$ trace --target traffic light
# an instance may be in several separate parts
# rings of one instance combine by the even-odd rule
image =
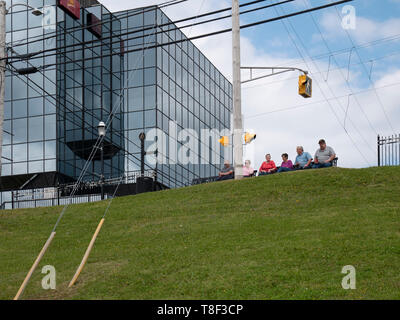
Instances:
[[[247,132],[244,135],[244,144],[248,144],[252,142],[252,141],[256,139],[256,134],[252,134]],[[230,142],[229,136],[222,136],[218,141],[221,145],[225,147],[229,146]]]
[[[225,147],[227,147],[229,144],[229,137],[227,136],[222,136],[224,137],[220,137],[222,138],[218,140],[221,145]]]
[[[299,95],[303,96],[305,98],[311,98],[312,96],[312,79],[306,75],[301,75],[299,78]]]
[[[245,144],[249,144],[250,143],[254,140],[256,139],[256,134],[253,134],[246,132],[244,137],[245,143]]]

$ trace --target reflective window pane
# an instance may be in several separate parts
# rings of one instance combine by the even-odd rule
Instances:
[[[32,117],[34,118],[29,118],[29,133],[28,131],[29,137],[29,141],[34,141],[43,140],[43,117]]]
[[[13,161],[16,162],[27,161],[27,144],[19,144],[13,146]]]
[[[28,145],[29,149],[29,160],[39,160],[43,159],[43,143],[41,142],[37,142],[39,143],[31,143]]]
[[[26,142],[27,140],[27,118],[22,118],[24,119],[19,119],[13,120],[13,143],[19,143]]]
[[[19,100],[13,101],[13,118],[18,118],[27,117],[27,100],[25,99],[23,100]]]

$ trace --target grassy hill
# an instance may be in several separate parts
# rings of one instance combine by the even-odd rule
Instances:
[[[336,168],[279,174],[240,181],[230,181],[115,199],[88,262],[75,287],[71,289],[67,287],[103,214],[108,202],[71,206],[58,227],[57,235],[32,278],[23,296],[24,299],[400,299],[400,167],[354,169]],[[0,212],[0,299],[12,299],[48,236],[62,208],[55,207]],[[57,271],[57,290],[44,291],[41,287],[41,268],[45,265],[54,265]],[[343,290],[341,269],[344,265],[353,265],[357,272],[357,290]]]

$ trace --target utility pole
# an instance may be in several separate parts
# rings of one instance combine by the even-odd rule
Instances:
[[[0,1],[0,177],[2,174],[2,158],[3,136],[4,109],[5,89],[5,75],[6,59],[5,61],[6,55],[5,45],[6,39],[6,12],[7,14],[6,5],[6,1]]]
[[[235,172],[235,179],[239,180],[243,178],[243,141],[242,143],[243,128],[241,104],[241,68],[240,49],[240,21],[239,0],[232,0],[232,47],[233,69],[233,164]]]

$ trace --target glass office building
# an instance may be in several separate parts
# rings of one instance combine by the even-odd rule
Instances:
[[[194,178],[214,176],[220,169],[224,156],[223,147],[217,143],[215,137],[201,138],[201,129],[215,129],[219,131],[230,128],[232,103],[232,85],[190,41],[184,41],[186,37],[158,7],[149,7],[112,13],[94,0],[7,0],[7,7],[17,3],[24,3],[43,10],[44,16],[35,17],[27,7],[15,6],[7,16],[7,45],[9,58],[57,48],[57,54],[53,51],[31,56],[28,60],[13,62],[10,58],[5,82],[6,88],[4,119],[2,172],[1,181],[1,204],[17,201],[12,191],[23,189],[41,189],[55,187],[60,184],[77,181],[87,163],[88,167],[83,177],[84,181],[98,181],[100,171],[100,152],[93,149],[98,137],[97,126],[100,121],[111,123],[104,142],[104,171],[106,180],[132,174],[140,169],[140,132],[148,134],[156,128],[167,136],[165,147],[157,149],[158,156],[162,155],[168,161],[156,164],[150,157],[146,158],[145,169],[155,171],[155,179],[165,187],[171,188],[189,185]],[[197,163],[179,164],[169,158],[178,158],[173,153],[171,145],[177,145],[176,151],[185,143],[171,132],[171,121],[175,124],[177,132],[190,128],[194,138],[198,140],[194,152]],[[39,72],[27,75],[19,75],[17,69],[39,66]],[[153,141],[146,141],[147,149]]]
[[[127,85],[125,93],[125,133],[128,138],[126,145],[128,152],[136,156],[127,158],[126,171],[136,171],[139,165],[133,160],[140,157],[140,150],[138,145],[134,143],[141,131],[146,132],[156,127],[167,135],[167,145],[162,152],[167,164],[156,164],[156,169],[159,181],[170,188],[188,185],[193,179],[218,175],[225,151],[217,141],[217,137],[213,137],[213,141],[200,139],[202,129],[215,129],[219,132],[230,128],[232,101],[232,85],[200,51],[191,41],[183,41],[187,38],[160,9],[155,7],[124,11],[116,13],[121,23],[122,29],[129,33],[125,42],[126,50],[124,71]],[[198,145],[198,152],[195,151],[196,162],[185,165],[172,163],[170,145],[175,142],[179,151],[182,141],[171,141],[170,126],[171,121],[175,122],[178,132],[186,128],[194,130],[199,138]],[[205,148],[209,157],[202,159]],[[210,161],[214,157],[221,157],[215,161]],[[172,43],[161,47],[156,45]],[[178,159],[177,154],[172,157]]]

